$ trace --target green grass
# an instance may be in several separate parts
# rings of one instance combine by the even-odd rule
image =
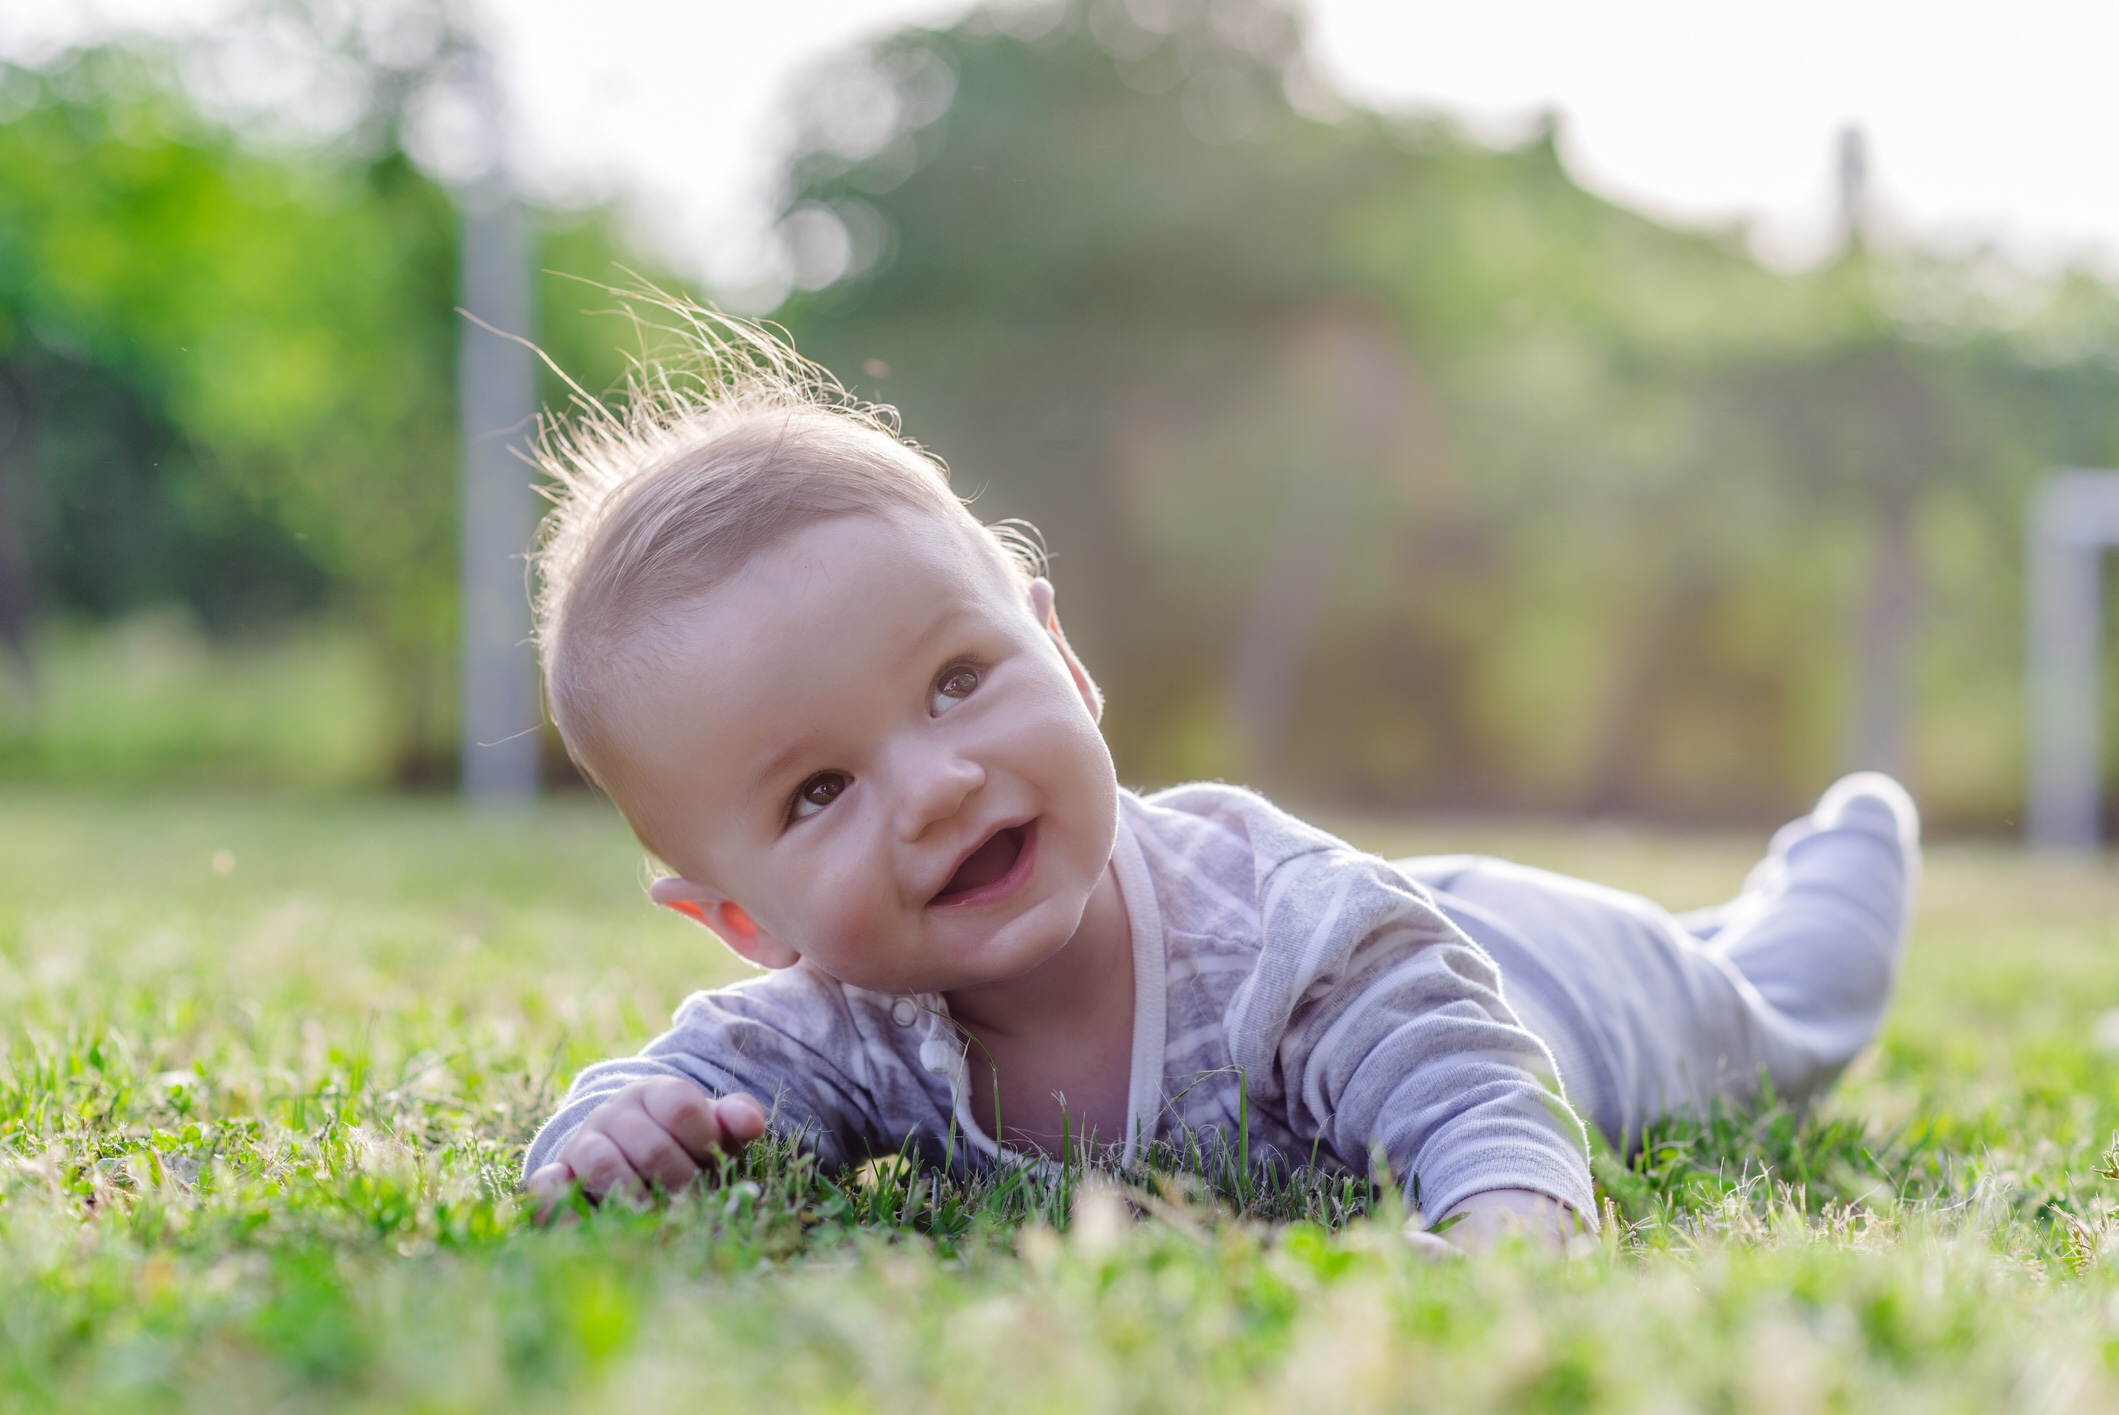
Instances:
[[[638,855],[606,810],[578,801],[519,818],[480,818],[440,801],[135,796],[7,788],[0,807],[0,1408],[423,1410],[661,1409],[1559,1410],[2097,1409],[2119,1399],[2119,1267],[2107,1256],[2118,1210],[2119,1059],[2098,1048],[2099,1017],[2119,1004],[2119,874],[2030,862],[1999,846],[1937,849],[1902,994],[1883,1039],[1814,1118],[1772,1110],[1661,1131],[1635,1166],[1598,1161],[1615,1222],[1571,1261],[1522,1250],[1444,1267],[1421,1263],[1398,1238],[1399,1205],[1343,1180],[1252,1181],[1207,1153],[1203,1179],[1170,1170],[1118,1191],[1089,1175],[956,1186],[894,1163],[828,1176],[777,1150],[666,1206],[536,1230],[512,1191],[520,1147],[575,1067],[640,1043],[688,990],[739,971],[702,932],[643,903]],[[1418,830],[1355,822],[1350,833],[1384,851],[1483,848],[1696,904],[1732,889],[1754,842],[1561,831]]]

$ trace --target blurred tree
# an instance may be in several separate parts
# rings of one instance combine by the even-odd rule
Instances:
[[[434,645],[447,636],[452,493],[450,207],[397,153],[355,165],[256,153],[200,123],[134,54],[109,50],[79,56],[57,76],[37,76],[38,100],[0,131],[0,306],[35,345],[96,368],[105,397],[78,408],[46,404],[49,421],[35,432],[40,480],[56,531],[68,517],[60,448],[85,428],[113,428],[112,409],[151,408],[140,432],[88,456],[89,476],[191,510],[215,504],[245,507],[252,544],[297,544],[312,578],[329,577],[352,612],[375,627],[393,680],[402,684],[408,752],[435,736],[427,719],[438,710]],[[128,534],[154,534],[166,563],[207,552],[199,514],[167,516],[160,527],[135,504]],[[203,586],[142,563],[129,598],[244,599],[224,575]],[[45,542],[49,584],[109,584],[104,571],[63,535]],[[59,601],[93,612],[122,606],[62,593]]]
[[[982,514],[1026,516],[1047,532],[1071,628],[1112,691],[1108,728],[1124,772],[1137,781],[1226,773],[1340,799],[1755,816],[1789,809],[1850,755],[1898,761],[1937,783],[1947,813],[1999,816],[2015,792],[2014,532],[2023,478],[2059,453],[2112,456],[2109,290],[2085,279],[2045,293],[2037,316],[1981,305],[1982,270],[1871,253],[1805,276],[1766,271],[1731,233],[1674,232],[1584,192],[1564,170],[1550,128],[1510,151],[1470,143],[1443,122],[1336,109],[1312,78],[1291,16],[1258,0],[1076,1],[976,13],[950,29],[900,34],[808,89],[786,216],[800,292],[781,313],[809,352],[906,413],[907,429],[947,454]],[[2031,357],[2024,336],[2039,322],[2068,330],[2072,352]],[[1910,733],[1893,690],[1918,689]],[[1930,634],[1911,611],[1932,579]]]
[[[211,629],[243,630],[262,618],[283,620],[321,607],[325,580],[297,540],[197,464],[192,448],[156,405],[94,362],[63,356],[24,339],[0,365],[0,392],[16,425],[36,439],[9,459],[9,560],[21,567],[10,579],[8,620],[17,636],[26,635],[34,605],[63,606],[103,619],[173,600],[190,605]]]
[[[324,607],[369,630],[395,701],[400,775],[444,777],[453,748],[456,482],[453,366],[458,333],[454,210],[445,193],[406,158],[394,123],[377,119],[303,146],[264,140],[204,119],[174,80],[169,56],[113,46],[72,56],[49,73],[4,72],[8,116],[0,129],[0,492],[14,512],[0,546],[0,626],[20,653],[32,608],[104,616],[163,599],[188,603],[221,630],[265,625]],[[545,342],[588,380],[616,380],[623,327],[584,317],[599,300],[571,280],[539,280]],[[624,245],[608,212],[546,217],[540,261],[600,278],[615,278]],[[412,81],[395,68],[369,86],[376,103],[400,103]]]

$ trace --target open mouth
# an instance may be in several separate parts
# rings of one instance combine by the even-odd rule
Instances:
[[[1008,893],[1026,875],[1033,856],[1033,823],[1002,829],[987,839],[960,864],[942,891],[930,901],[935,905],[950,905],[985,901]]]

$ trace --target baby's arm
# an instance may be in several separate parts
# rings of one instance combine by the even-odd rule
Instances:
[[[532,1142],[525,1157],[524,1184],[546,1200],[577,1182],[592,1199],[612,1192],[636,1196],[657,1185],[672,1193],[694,1180],[715,1154],[733,1154],[773,1125],[812,1150],[827,1168],[863,1154],[889,1127],[880,1124],[866,1090],[839,1060],[859,1057],[862,1043],[837,984],[799,966],[725,989],[693,995],[679,1010],[671,1028],[637,1055],[597,1062],[577,1075],[565,1100]]]
[[[715,1154],[732,1155],[764,1133],[767,1118],[758,1100],[741,1092],[716,1099],[699,1086],[675,1076],[633,1082],[597,1107],[567,1139],[554,1158],[528,1177],[527,1188],[547,1207],[578,1181],[584,1193],[596,1201],[611,1193],[634,1199],[645,1198],[653,1188],[673,1194],[691,1183]]]
[[[1230,1011],[1233,1058],[1249,1075],[1283,1078],[1271,1093],[1259,1087],[1256,1101],[1283,1111],[1296,1137],[1319,1136],[1344,1163],[1380,1146],[1415,1203],[1432,1218],[1461,1214],[1450,1235],[1475,1244],[1499,1231],[1506,1214],[1517,1209],[1560,1232],[1559,1214],[1587,1214],[1593,1199],[1582,1123],[1546,1086],[1550,1055],[1506,1006],[1496,966],[1435,909],[1430,897],[1390,868],[1342,847],[1291,856],[1266,881],[1268,939],[1298,942],[1272,957]],[[1249,1049],[1254,1037],[1273,1049]]]

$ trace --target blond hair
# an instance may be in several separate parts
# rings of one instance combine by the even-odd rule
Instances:
[[[547,419],[532,455],[552,502],[534,556],[536,637],[552,717],[577,764],[602,784],[612,745],[602,730],[607,699],[642,673],[649,647],[680,613],[739,570],[756,553],[817,522],[850,515],[904,513],[937,515],[971,530],[1025,581],[1043,572],[1042,549],[1019,523],[982,524],[950,489],[945,464],[903,437],[895,408],[854,398],[827,370],[795,353],[782,331],[650,290],[618,292],[639,325],[668,336],[674,348],[636,361],[617,411],[575,388],[572,420]],[[675,322],[641,321],[642,305]]]

